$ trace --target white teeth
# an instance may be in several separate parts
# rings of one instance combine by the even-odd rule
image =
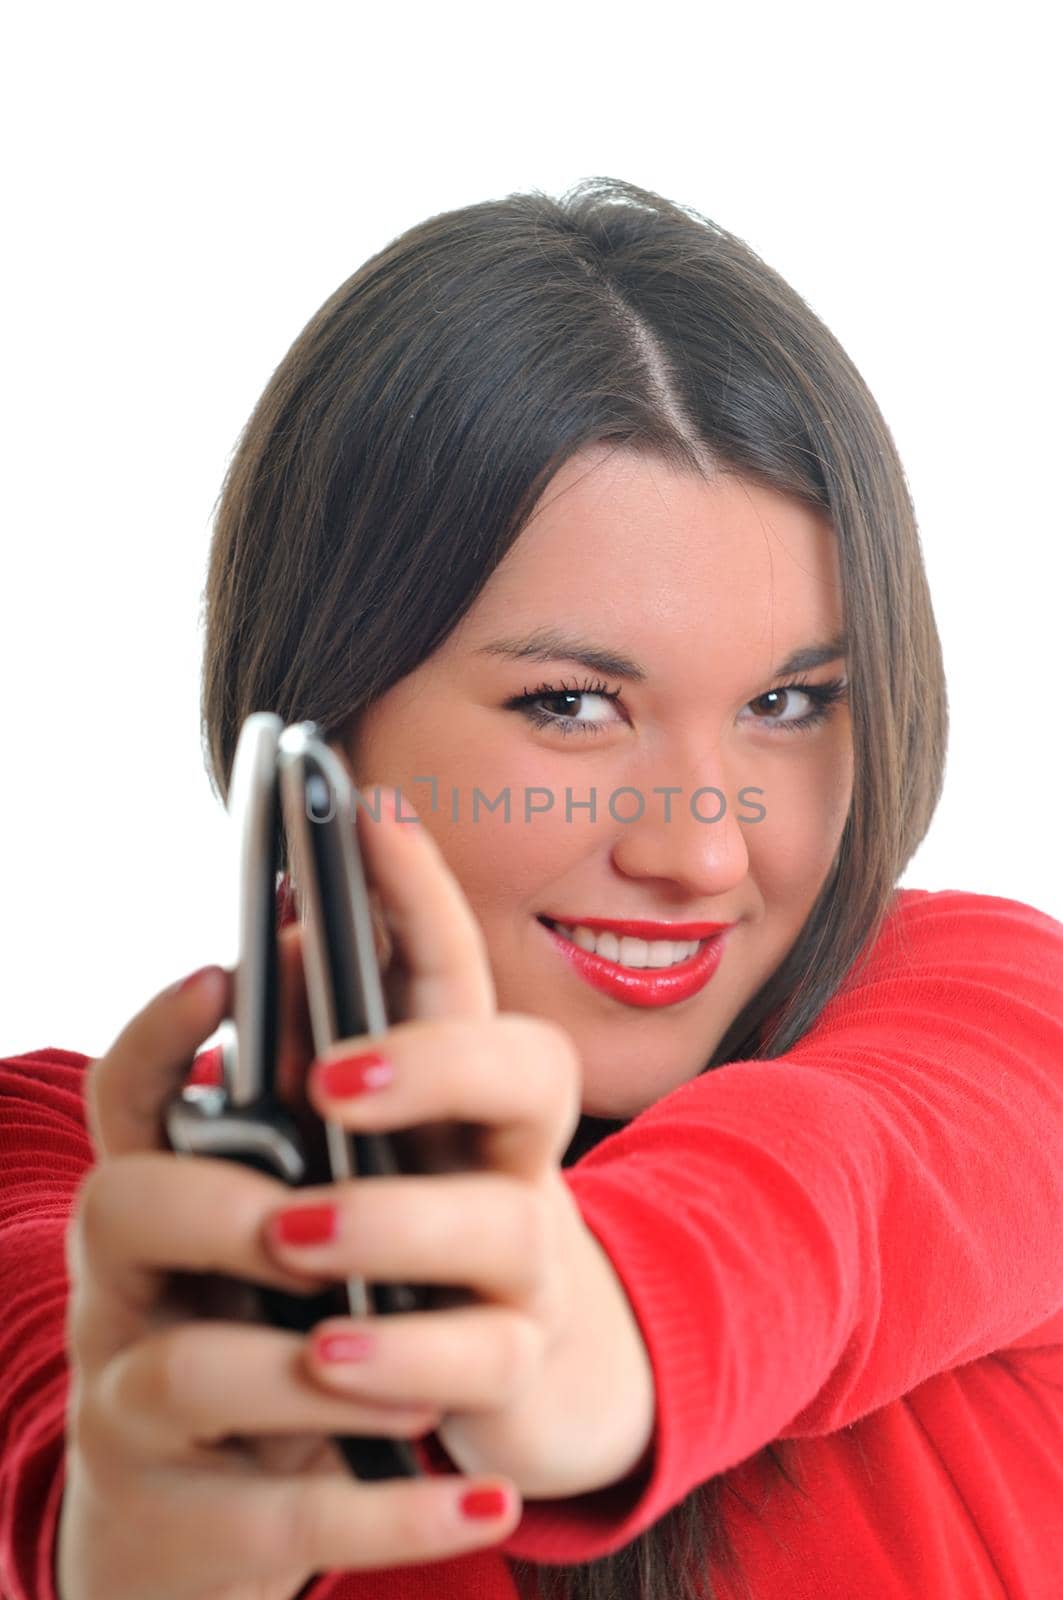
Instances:
[[[687,959],[695,953],[701,941],[676,941],[662,940],[648,941],[628,936],[617,937],[613,932],[596,933],[581,924],[571,928],[558,923],[553,925],[556,930],[582,949],[635,969],[667,967]]]

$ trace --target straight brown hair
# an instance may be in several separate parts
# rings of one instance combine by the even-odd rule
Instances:
[[[364,263],[318,310],[279,363],[239,439],[219,497],[206,584],[202,716],[205,758],[215,793],[226,800],[239,727],[252,710],[320,723],[328,737],[348,740],[371,701],[422,663],[456,626],[527,523],[552,476],[579,448],[608,440],[704,478],[731,471],[828,513],[838,541],[850,689],[855,789],[839,849],[813,909],[787,957],[735,1019],[703,1071],[740,1059],[772,1059],[791,1049],[869,952],[893,903],[898,878],[927,832],[942,786],[949,719],[942,657],[907,480],[886,423],[851,359],[803,299],[743,241],[696,211],[621,180],[594,177],[555,199],[536,189],[438,214],[413,227]],[[509,1560],[521,1593],[562,1600],[717,1600],[723,1578],[749,1593],[724,1518],[725,1471],[701,1484],[628,1545],[600,1559],[564,1567]],[[764,1444],[765,1456],[801,1495],[794,1440]],[[618,1124],[584,1118],[565,1158],[566,1166]]]

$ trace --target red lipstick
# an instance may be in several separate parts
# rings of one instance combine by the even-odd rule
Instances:
[[[670,1005],[689,998],[706,986],[718,967],[728,933],[735,924],[722,924],[723,931],[704,940],[690,957],[667,968],[639,968],[626,967],[601,955],[584,950],[540,918],[557,951],[577,974],[602,992],[626,1004],[642,1007]],[[610,931],[629,933],[634,937],[646,937],[634,930],[648,927],[652,929],[713,926],[704,924],[604,923],[602,918],[581,923],[593,930],[605,927]],[[696,933],[684,937],[699,937]],[[656,937],[669,936],[655,933]]]
[[[679,941],[708,938],[733,927],[735,923],[695,922],[678,922],[668,923],[643,920],[619,920],[595,917],[543,914],[550,922],[571,928],[582,925],[594,932],[607,931],[648,940],[672,940]]]

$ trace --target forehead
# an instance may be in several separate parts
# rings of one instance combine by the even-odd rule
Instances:
[[[790,649],[840,632],[843,620],[836,535],[826,514],[795,499],[728,473],[709,481],[677,472],[657,458],[597,446],[570,459],[548,484],[531,519],[462,622],[454,643],[475,650],[504,626],[506,633],[545,624],[577,627],[667,672],[691,647],[716,664],[738,651],[744,671],[781,659]]]

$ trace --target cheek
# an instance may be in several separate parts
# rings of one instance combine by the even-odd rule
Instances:
[[[438,810],[433,817],[428,808],[430,788],[421,786],[424,805],[421,813],[476,913],[489,921],[492,907],[508,908],[525,903],[532,912],[540,907],[552,881],[559,879],[586,852],[593,832],[586,820],[589,813],[574,808],[570,821],[566,819],[566,783],[572,790],[573,804],[585,797],[586,784],[581,787],[566,769],[557,774],[542,753],[519,740],[500,738],[487,746],[482,742],[434,769],[438,778]]]
[[[811,888],[817,892],[835,857],[851,804],[852,786],[851,749],[841,740],[828,759],[819,759],[768,789],[759,799],[766,813],[762,821],[744,828],[753,873],[764,891],[777,896],[806,895]]]
[[[524,821],[523,794],[511,793],[509,823],[501,806],[492,814],[481,804],[477,818],[472,820],[471,790],[461,792],[459,821],[445,814],[441,798],[439,814],[423,813],[425,826],[429,828],[468,902],[488,933],[494,923],[517,908],[526,907],[529,916],[545,906],[551,883],[564,876],[568,865],[580,855],[579,829],[564,821],[563,804],[561,814],[538,815]]]

